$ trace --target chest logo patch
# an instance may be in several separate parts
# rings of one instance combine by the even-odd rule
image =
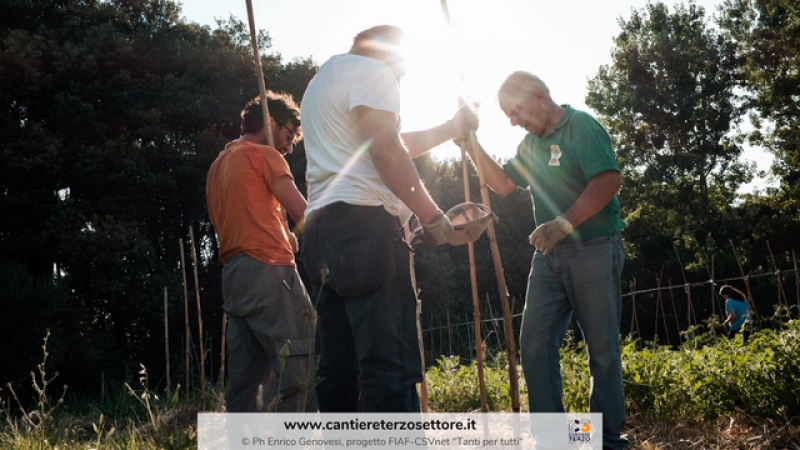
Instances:
[[[559,158],[560,159],[562,155],[562,153],[559,146],[555,144],[550,146],[551,152],[549,163],[550,166],[560,166]]]

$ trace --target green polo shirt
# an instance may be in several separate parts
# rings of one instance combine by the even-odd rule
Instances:
[[[554,219],[569,209],[584,191],[590,180],[600,172],[610,170],[619,171],[619,167],[612,149],[609,135],[599,122],[586,112],[578,111],[564,104],[565,112],[556,126],[546,135],[542,137],[527,134],[517,149],[517,154],[505,164],[504,170],[513,181],[522,188],[529,188],[533,204],[534,216],[537,225]],[[585,240],[616,233],[625,225],[620,216],[620,203],[617,195],[599,212],[578,226],[564,241]]]

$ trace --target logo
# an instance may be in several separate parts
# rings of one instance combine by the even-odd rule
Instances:
[[[549,161],[549,165],[552,166],[560,166],[560,164],[559,160],[562,155],[562,153],[559,146],[554,144],[550,146],[551,152],[551,156]]]
[[[568,434],[570,443],[590,442],[592,429],[591,420],[587,418],[588,419],[568,419]]]

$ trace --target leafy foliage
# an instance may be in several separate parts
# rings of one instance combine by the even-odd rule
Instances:
[[[757,420],[775,420],[781,423],[791,423],[797,420],[800,409],[795,397],[800,390],[800,367],[797,363],[797,356],[800,352],[800,320],[786,322],[784,329],[762,331],[753,335],[747,345],[742,345],[740,338],[734,340],[708,333],[696,334],[678,348],[653,344],[641,349],[636,341],[629,338],[623,344],[623,375],[629,412],[664,421],[695,418],[711,423],[719,417],[745,415]],[[457,357],[443,357],[427,372],[428,393],[431,409],[443,412],[473,411],[480,408],[476,363],[460,364]],[[589,373],[584,346],[568,337],[561,351],[565,409],[569,411],[588,411]],[[507,364],[501,355],[495,361],[490,358],[485,368],[487,401],[491,411],[510,410]],[[522,403],[526,406],[524,381],[521,377]]]
[[[736,91],[739,62],[734,45],[706,25],[704,9],[693,4],[676,6],[673,13],[662,3],[652,3],[626,20],[620,19],[621,32],[615,40],[616,47],[612,52],[613,65],[601,67],[596,77],[590,81],[587,104],[597,110],[614,138],[617,155],[623,168],[624,182],[621,198],[626,222],[627,249],[636,271],[658,272],[660,264],[653,254],[671,255],[673,241],[703,255],[712,253],[714,242],[724,241],[728,210],[734,201],[738,187],[752,178],[752,169],[737,161],[742,150],[729,135],[739,120]],[[642,259],[659,265],[642,268]]]
[[[426,375],[426,380],[428,384],[428,399],[431,410],[439,412],[452,412],[479,411],[481,407],[476,362],[473,361],[465,365],[460,364],[458,357],[441,357],[434,366],[429,369]],[[500,356],[493,361],[488,361],[484,368],[487,404],[490,411],[511,410],[510,390],[508,379],[507,360]],[[521,397],[526,398],[525,382],[521,378],[520,383]]]
[[[167,286],[177,331],[182,318],[178,239],[193,225],[204,260],[199,270],[204,281],[204,310],[212,332],[221,322],[219,286],[213,273],[219,272],[213,234],[205,210],[205,176],[211,163],[230,137],[238,135],[239,110],[258,93],[246,25],[234,19],[219,22],[215,30],[182,20],[176,2],[152,0],[81,1],[4,1],[0,30],[0,105],[0,130],[5,137],[0,144],[0,207],[0,263],[21,266],[38,281],[56,278],[61,300],[42,303],[41,317],[51,317],[63,308],[70,312],[60,317],[86,339],[86,345],[63,346],[64,355],[54,348],[54,360],[93,360],[89,378],[74,370],[64,374],[70,384],[96,383],[101,372],[119,380],[142,362],[162,373],[163,332],[161,333],[163,289]],[[291,91],[298,98],[317,68],[307,60],[283,64],[280,55],[261,55],[269,88]],[[0,331],[4,339],[24,333],[36,321],[15,321]],[[0,298],[4,310],[25,303],[25,291]],[[261,49],[269,48],[269,35],[260,32]]]
[[[800,413],[794,395],[800,388],[800,371],[796,359],[800,347],[797,338],[800,328],[800,322],[791,320],[783,331],[767,330],[755,334],[745,346],[738,339],[732,340],[725,338],[717,340],[711,345],[698,344],[698,340],[706,340],[708,335],[699,335],[677,349],[655,346],[638,351],[634,342],[628,342],[623,351],[623,377],[631,382],[626,388],[626,396],[633,410],[655,418],[701,417],[710,422],[718,417],[742,413],[751,416],[790,422]]]

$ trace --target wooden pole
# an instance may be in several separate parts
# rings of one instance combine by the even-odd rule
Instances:
[[[426,367],[424,349],[424,344],[421,325],[421,313],[422,305],[419,297],[420,291],[417,286],[415,271],[414,251],[409,251],[409,265],[410,277],[412,285],[412,289],[415,295],[416,303],[416,322],[418,345],[420,354],[421,368],[421,374],[422,380],[420,384],[419,397],[421,412],[429,412],[427,393],[426,372]],[[406,241],[410,243],[412,239],[412,233],[411,228],[407,222],[403,228]]]
[[[200,373],[201,395],[202,400],[205,401],[205,395],[206,391],[205,386],[205,352],[202,313],[200,297],[200,291],[198,271],[198,261],[196,251],[195,239],[193,232],[193,227],[189,225],[189,230],[191,253],[193,263],[193,267],[195,287],[195,293],[197,309],[197,315],[199,339],[200,351],[199,359],[200,365]]]
[[[658,305],[659,303],[663,321],[663,323],[668,345],[671,345],[666,316],[664,309],[661,289],[663,277],[663,273],[664,267],[662,266],[660,275],[657,277],[658,297]]]
[[[469,268],[473,308],[474,333],[476,357],[476,362],[478,373],[480,395],[481,407],[482,412],[488,412],[488,404],[486,400],[486,393],[484,373],[482,345],[480,322],[479,296],[477,286],[476,266],[475,262],[474,243],[470,242],[467,246],[468,248]],[[463,144],[461,148],[462,164],[462,173],[465,197],[465,202],[471,202],[471,197],[469,185],[468,166],[466,151]]]
[[[782,284],[781,273],[780,269],[777,266],[769,241],[766,241],[772,263],[775,271],[776,279],[778,286],[779,295],[778,299],[778,303],[781,304],[781,302],[788,308],[788,300],[784,289]]]
[[[510,393],[512,404],[512,409],[515,413],[520,411],[520,404],[518,378],[516,360],[516,347],[510,308],[508,299],[509,295],[496,237],[496,233],[494,221],[489,221],[487,232],[494,265],[498,290],[504,321],[504,332],[509,368]],[[471,129],[470,134],[470,141],[475,151],[475,163],[479,179],[481,200],[484,205],[491,210],[491,204],[482,164],[482,153],[479,149],[475,133]]]
[[[711,297],[712,315],[716,315],[717,308],[719,308],[720,314],[724,316],[725,314],[724,306],[719,306],[719,296],[718,296],[715,284],[715,275],[714,258],[712,254],[710,269],[707,263],[706,265],[705,263],[707,271],[710,276],[710,280],[709,280],[711,292]]]
[[[428,412],[429,409],[427,393],[426,370],[424,348],[420,323],[421,307],[421,300],[417,299],[417,331],[420,354],[422,374],[422,380],[420,384],[419,399],[420,397],[420,407],[422,412]]]
[[[185,266],[184,247],[183,240],[179,239],[181,258],[181,264],[184,294],[184,306],[185,328],[185,383],[186,381],[185,390],[185,394],[186,400],[188,400],[190,387],[190,335],[188,297],[188,291]]]
[[[219,377],[218,384],[219,396],[216,409],[217,412],[221,412],[224,405],[225,393],[225,380],[226,358],[226,333],[228,318],[227,314],[223,311],[222,318],[221,339],[220,362]]]
[[[508,292],[503,269],[497,244],[494,223],[490,221],[487,230],[487,235],[489,239],[495,270],[500,299],[504,317],[504,326],[509,368],[509,376],[512,410],[516,412],[520,411],[518,377],[516,363],[516,353],[510,309],[508,303]],[[481,198],[484,205],[491,210],[491,205],[488,195],[488,190],[483,173],[480,157],[477,151],[478,156],[475,162],[479,178]],[[455,28],[450,15],[446,0],[440,0],[441,7],[444,14],[447,25],[456,36]],[[477,142],[474,131],[470,131],[469,141],[477,150]],[[466,164],[465,142],[461,142],[462,158]],[[461,81],[464,82],[463,69],[462,65],[460,72]],[[460,104],[466,103],[461,96]],[[468,181],[465,170],[465,184]]]
[[[657,293],[655,313],[654,330],[656,339],[659,335],[658,330],[660,314],[661,297],[660,293],[660,289],[657,289]],[[659,280],[658,275],[656,275],[657,285],[659,285]],[[656,342],[658,342],[657,338]]]
[[[165,348],[166,370],[166,392],[168,404],[171,400],[171,389],[170,366],[169,341],[168,311],[168,293],[166,285],[164,288],[164,318],[165,340]]]
[[[798,314],[800,314],[800,272],[798,272],[798,266],[796,257],[794,249],[792,250],[792,254],[794,267],[794,271],[796,288],[796,301],[798,308]]]
[[[635,297],[636,289],[636,282],[634,279],[632,282],[631,294],[632,298],[632,307],[633,305],[632,312],[633,316],[632,325],[632,330],[635,324],[636,335],[641,338],[641,330],[639,325],[638,316],[636,309]]]
[[[692,322],[691,318],[694,318],[694,323],[697,324],[697,321],[691,297],[691,293],[690,288],[681,259],[678,252],[677,248],[673,243],[673,248],[677,257],[684,281],[684,290],[687,296],[687,316],[688,325],[686,326],[691,326]]]
[[[261,65],[260,56],[257,40],[252,3],[251,0],[246,0],[247,9],[251,41],[253,47],[254,63],[257,76],[262,109],[262,113],[264,120],[264,126],[268,142],[271,147],[275,146],[273,138],[269,109],[268,109],[265,84],[263,70]]]
[[[451,326],[451,322],[449,310],[449,306],[446,310],[447,318],[448,340],[448,347],[449,355],[447,356],[452,356],[453,354],[453,343]]]
[[[678,318],[675,302],[674,300],[673,287],[670,278],[669,283],[669,289],[672,308],[675,313],[673,314],[675,319],[676,324],[676,328],[678,332],[679,340],[679,344],[682,339],[681,331]]]
[[[490,300],[488,293],[485,293],[485,300],[488,307],[490,319],[498,344],[498,348],[502,348],[502,342],[500,342],[500,336],[499,331],[497,325],[496,319]]]

